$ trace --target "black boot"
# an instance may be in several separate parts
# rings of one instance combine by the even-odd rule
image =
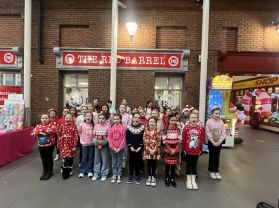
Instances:
[[[45,180],[46,180],[50,179],[53,175],[54,174],[50,171],[48,171],[44,179]]]
[[[168,188],[170,185],[170,181],[169,177],[166,177],[165,180],[165,184]]]
[[[170,181],[170,185],[171,183],[172,187],[176,187],[177,186],[175,181],[173,176],[172,178],[171,176]]]
[[[44,169],[42,174],[40,178],[40,180],[45,180],[46,174],[46,170]]]
[[[65,180],[69,178],[69,172],[70,174],[69,169],[70,168],[64,168],[63,166],[62,171],[63,169],[62,176],[64,180]]]

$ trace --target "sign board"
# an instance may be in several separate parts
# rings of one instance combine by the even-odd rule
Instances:
[[[136,70],[147,70],[178,71],[186,71],[188,66],[188,61],[185,57],[190,54],[189,50],[167,50],[169,51],[161,50],[129,50],[119,49],[118,52],[117,69]],[[111,63],[111,58],[110,49],[75,49],[53,48],[56,55],[56,67],[60,69],[110,69]]]
[[[234,90],[243,89],[256,88],[270,86],[279,86],[279,77],[264,77],[266,78],[262,78],[256,79],[243,81],[237,82],[233,84],[233,88]]]
[[[21,48],[16,47],[14,48],[0,48],[0,69],[21,69],[22,67],[22,57],[23,53]]]
[[[215,76],[212,80],[212,82],[210,88],[213,89],[228,90],[232,89],[232,78],[228,77],[230,76],[224,75],[217,75],[219,76]]]
[[[4,100],[7,99],[10,94],[21,94],[21,87],[9,86],[0,86],[0,105],[4,105]]]

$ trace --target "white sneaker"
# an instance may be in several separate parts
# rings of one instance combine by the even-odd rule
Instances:
[[[88,174],[88,178],[93,177],[93,173],[89,172]]]
[[[216,179],[221,180],[222,178],[219,172],[216,172],[215,175],[216,175]]]
[[[115,183],[116,181],[116,176],[112,176],[111,181],[111,183]]]
[[[147,180],[146,181],[146,185],[149,186],[151,185],[152,176],[148,176]]]
[[[210,178],[214,180],[218,179],[217,178],[214,172],[210,172]]]
[[[121,177],[119,176],[117,176],[117,182],[119,185],[122,181],[121,182]]]
[[[156,180],[154,176],[152,176],[151,185],[153,187],[155,187],[157,185]]]
[[[59,159],[59,154],[56,154],[55,159],[54,157],[54,161],[60,160]]]
[[[98,178],[98,176],[94,175],[92,179],[92,181],[96,181]]]
[[[63,168],[61,168],[60,171],[60,173],[63,173]]]
[[[191,182],[192,178],[191,180],[191,175],[187,175],[186,186],[188,190],[192,190],[193,189],[192,180]]]
[[[102,182],[107,180],[107,177],[103,176],[102,175],[101,180]]]
[[[73,175],[73,171],[72,170],[69,174],[70,176]]]
[[[80,178],[84,178],[84,174],[82,173],[80,173],[78,177]]]
[[[192,187],[195,191],[196,190],[198,189],[198,185],[196,183],[196,175],[192,175],[191,177]]]

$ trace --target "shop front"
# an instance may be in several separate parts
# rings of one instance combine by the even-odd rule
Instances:
[[[15,47],[13,48],[0,48],[0,167],[32,151],[32,147],[34,143],[34,138],[31,134],[32,128],[24,128],[24,104],[22,92],[21,78],[22,60],[23,51],[22,48]]]
[[[248,121],[252,126],[270,130],[279,132],[279,77],[271,77],[259,77],[247,80],[236,82],[233,85],[233,89],[232,98],[238,105],[242,105],[246,114],[249,119]]]
[[[183,84],[185,73],[188,69],[188,57],[190,54],[190,50],[142,50],[118,49],[117,74],[117,100],[119,101],[123,98],[130,98],[128,101],[134,105],[138,104],[143,105],[148,99],[155,100],[155,104],[168,106],[174,108],[178,107],[180,108],[182,104]],[[65,105],[74,106],[78,108],[88,102],[88,100],[92,101],[93,97],[102,97],[101,94],[105,94],[104,99],[109,99],[110,65],[110,49],[82,49],[60,48],[53,48],[56,58],[56,67],[63,75],[63,100]],[[145,95],[152,93],[152,97]],[[97,69],[98,73],[94,73]]]

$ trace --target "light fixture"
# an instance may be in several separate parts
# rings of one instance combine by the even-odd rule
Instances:
[[[279,35],[279,20],[275,20],[277,21],[272,21],[273,26],[274,25],[277,32]]]
[[[129,36],[131,39],[132,40],[136,33],[137,29],[137,23],[133,22],[128,22],[127,24],[126,22],[126,27],[128,31]]]

